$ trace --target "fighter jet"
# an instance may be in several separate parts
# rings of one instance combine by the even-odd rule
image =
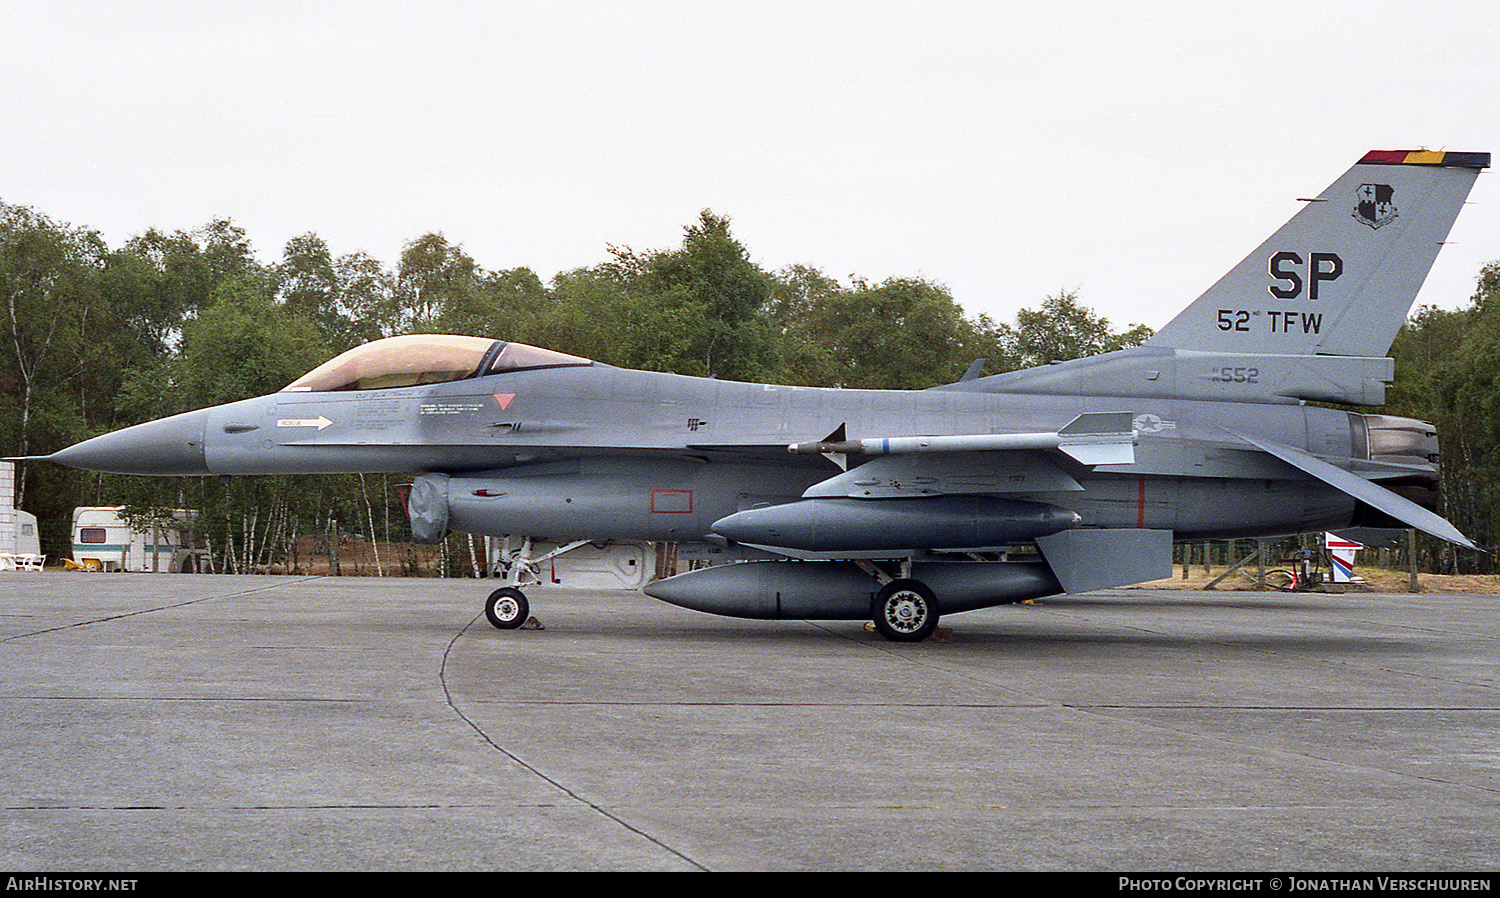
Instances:
[[[943,615],[1057,594],[1086,592],[1170,576],[1174,541],[1257,537],[1368,526],[1415,528],[1468,548],[1474,544],[1435,512],[1440,478],[1436,430],[1426,422],[1310,404],[1381,406],[1395,364],[1385,356],[1489,153],[1377,151],[1369,153],[1142,346],[1049,366],[967,379],[925,391],[854,390],[736,382],[624,369],[537,347],[474,336],[414,335],[377,340],[332,359],[279,392],[126,428],[45,456],[53,462],[96,471],[172,476],[344,472],[413,473],[408,509],[416,537],[435,542],[451,531],[578,541],[628,539],[706,546],[728,561],[652,582],[648,594],[689,609],[748,618],[869,619],[891,641],[923,640]],[[530,610],[520,574],[538,560],[521,552],[506,583],[486,600],[486,616],[502,630],[522,625]]]

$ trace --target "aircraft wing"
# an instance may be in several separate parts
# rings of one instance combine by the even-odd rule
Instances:
[[[1083,491],[1075,476],[1081,468],[1134,465],[1136,436],[1131,412],[1083,414],[1055,432],[826,440],[789,446],[791,453],[876,457],[808,488],[803,495],[808,502],[742,512],[715,523],[714,531],[778,554],[805,559],[849,557],[853,542],[885,539],[901,542],[912,534],[912,517],[924,532],[941,532],[957,518],[972,526],[996,525],[988,518],[1006,519],[1016,531],[981,545],[1005,545],[1030,524],[1039,525],[1038,548],[1064,592],[1079,593],[1157,579],[1171,575],[1173,532],[1138,528],[1073,530],[1057,524],[1067,516],[1076,524],[1076,514],[1023,498],[1025,494]],[[851,545],[804,545],[788,537],[806,538],[812,533],[835,543],[848,530]],[[867,555],[878,556],[883,547],[860,544]]]
[[[1238,438],[1387,515],[1431,535],[1466,548],[1475,549],[1479,548],[1447,520],[1413,502],[1359,476],[1320,459],[1305,451],[1269,440],[1232,431],[1227,431]]]

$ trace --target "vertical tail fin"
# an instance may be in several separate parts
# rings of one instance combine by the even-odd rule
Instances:
[[[1491,154],[1430,151],[1374,151],[1369,153],[1147,342],[1147,346],[1234,354],[1385,356],[1480,170],[1489,166]]]

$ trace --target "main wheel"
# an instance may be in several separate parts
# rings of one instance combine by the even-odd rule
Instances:
[[[485,615],[493,626],[500,629],[516,629],[526,621],[529,611],[529,604],[523,592],[513,587],[502,587],[491,593],[485,604]]]
[[[917,580],[901,579],[887,584],[877,595],[875,602],[874,624],[884,637],[893,641],[917,642],[927,638],[937,626],[939,616],[933,593],[926,585]]]

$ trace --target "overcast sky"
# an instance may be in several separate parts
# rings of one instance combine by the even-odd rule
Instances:
[[[297,3],[0,2],[0,198],[103,233],[113,247],[148,228],[191,230],[220,215],[246,228],[262,261],[276,261],[288,237],[315,231],[339,254],[362,250],[392,265],[406,240],[438,230],[491,270],[527,265],[544,277],[608,259],[607,243],[646,249],[672,247],[704,207],[731,217],[735,234],[766,269],[808,263],[839,279],[921,276],[947,285],[966,311],[1010,322],[1017,311],[1065,288],[1118,325],[1162,325],[1369,149],[1500,150],[1500,4],[1476,2],[879,2],[533,2]],[[1483,175],[1418,301],[1451,308],[1466,304],[1481,264],[1500,258],[1500,179]]]

